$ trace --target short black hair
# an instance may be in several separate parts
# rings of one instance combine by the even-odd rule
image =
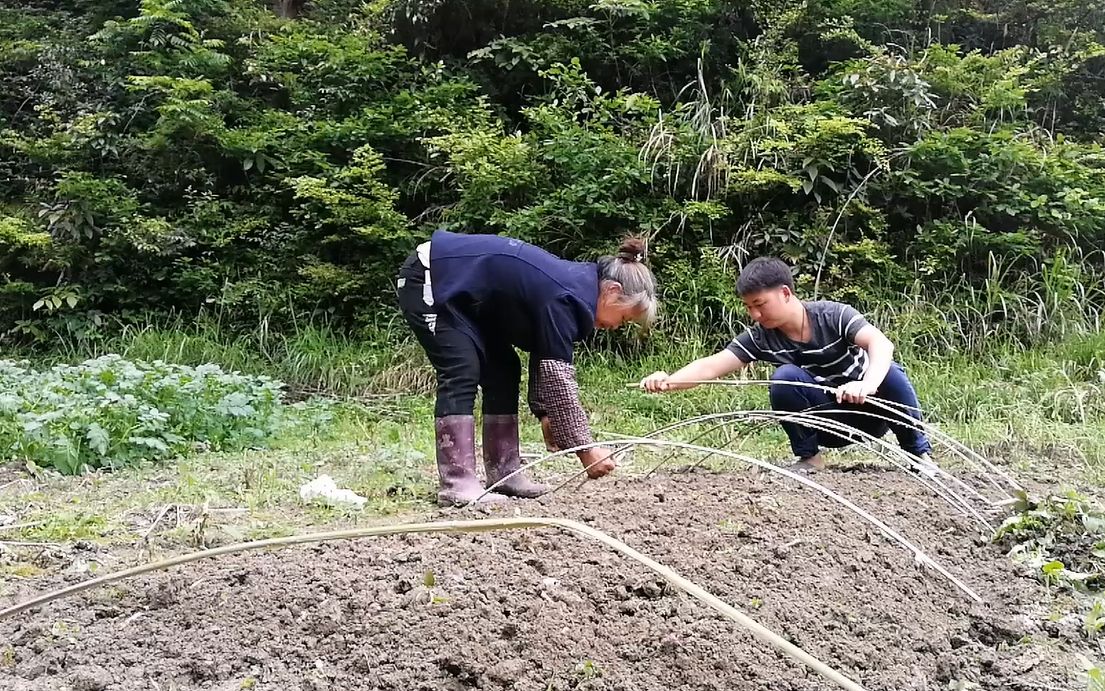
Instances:
[[[749,262],[742,270],[737,281],[737,295],[742,296],[766,290],[786,286],[793,292],[794,287],[791,268],[783,261],[774,257],[758,257]]]

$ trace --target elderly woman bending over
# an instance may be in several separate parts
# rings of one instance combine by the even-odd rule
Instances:
[[[515,347],[530,353],[528,399],[531,411],[541,420],[548,445],[565,450],[592,442],[587,416],[579,400],[573,362],[574,346],[597,328],[616,329],[629,321],[650,324],[656,313],[655,276],[643,262],[643,241],[633,238],[624,241],[616,255],[600,257],[596,262],[566,261],[528,243],[506,237],[437,231],[408,257],[400,269],[396,288],[402,314],[438,374],[435,413],[436,457],[440,483],[438,499],[441,506],[467,504],[485,491],[476,475],[474,403],[478,387],[483,392],[482,407],[483,460],[489,486],[520,468],[518,413],[521,366]],[[481,499],[481,503],[503,501],[509,496],[532,499],[549,489],[518,473]],[[608,448],[594,447],[577,453],[591,478],[603,477],[615,468]]]

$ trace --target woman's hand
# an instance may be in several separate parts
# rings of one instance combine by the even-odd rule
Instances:
[[[590,479],[598,479],[614,471],[616,467],[616,463],[613,454],[613,450],[606,447],[599,446],[588,449],[579,452],[578,455],[582,464],[587,470],[587,474]]]

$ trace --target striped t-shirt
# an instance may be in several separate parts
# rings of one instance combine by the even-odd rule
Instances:
[[[856,309],[842,303],[830,301],[803,302],[809,318],[811,337],[809,342],[793,341],[777,329],[766,329],[757,324],[734,339],[727,348],[746,364],[759,360],[779,365],[793,364],[808,370],[818,381],[830,384],[840,384],[852,380],[861,380],[870,362],[866,351],[854,342],[855,335],[869,322]]]

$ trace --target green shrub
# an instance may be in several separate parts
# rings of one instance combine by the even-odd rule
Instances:
[[[663,294],[661,333],[677,340],[697,336],[704,312],[718,315],[732,296],[732,276],[747,257],[768,252],[791,260],[803,291],[869,308],[899,300],[903,291],[939,306],[960,346],[991,341],[995,334],[1030,345],[1088,331],[1105,305],[1101,279],[1105,257],[1105,43],[1100,3],[928,3],[899,0],[786,0],[746,3],[694,0],[373,1],[313,0],[289,18],[250,0],[50,0],[0,8],[0,343],[53,349],[63,339],[91,339],[181,314],[210,313],[235,332],[288,333],[305,319],[320,320],[347,337],[396,317],[392,280],[404,256],[436,227],[510,234],[572,259],[591,259],[629,232],[646,235]]]

